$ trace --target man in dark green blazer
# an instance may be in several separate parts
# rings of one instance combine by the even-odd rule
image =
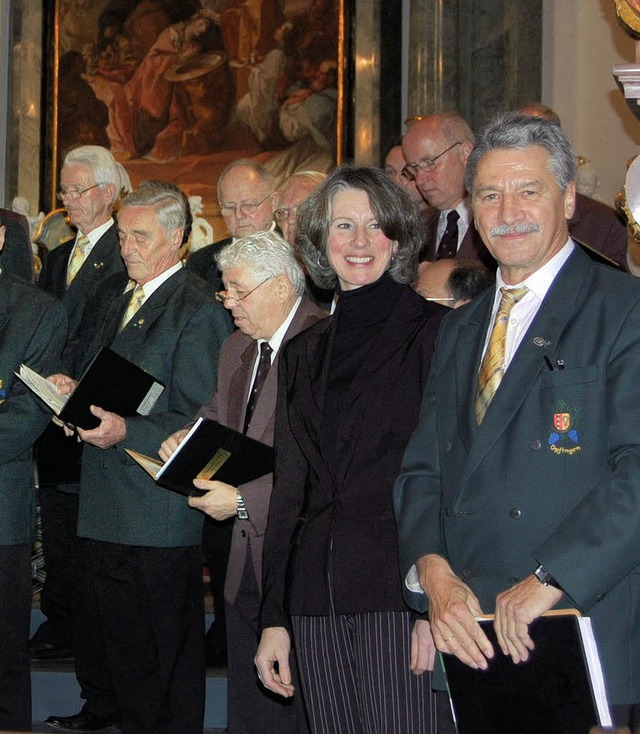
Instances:
[[[124,732],[201,734],[204,714],[204,628],[201,553],[202,514],[190,508],[185,498],[161,488],[124,452],[128,448],[154,457],[166,435],[183,426],[211,394],[216,380],[219,350],[231,327],[221,305],[203,291],[198,279],[183,268],[179,259],[189,206],[185,196],[173,185],[151,182],[124,198],[118,217],[120,245],[128,276],[114,275],[100,286],[96,300],[95,339],[84,355],[87,362],[106,345],[151,374],[166,387],[148,415],[122,417],[94,406],[92,410],[101,422],[97,429],[77,431],[84,442],[78,526],[81,552],[75,647],[76,670],[86,704],[76,716],[50,716],[48,723],[63,730],[94,730],[120,721]],[[75,382],[61,375],[53,378],[64,391]]]
[[[640,453],[640,283],[632,277],[590,261],[568,236],[567,221],[574,211],[575,157],[561,129],[545,120],[511,114],[492,122],[480,137],[467,163],[467,187],[471,193],[475,224],[499,266],[496,287],[447,317],[440,332],[419,426],[408,446],[394,492],[401,553],[401,571],[407,600],[418,610],[428,609],[436,647],[481,670],[494,655],[507,654],[517,663],[527,659],[533,647],[528,624],[552,607],[576,607],[593,619],[615,722],[627,726],[640,697]],[[481,613],[496,613],[495,627],[501,651],[493,649],[473,617]],[[517,301],[509,312],[502,303]]]
[[[0,507],[0,640],[0,730],[31,730],[31,694],[28,649],[31,603],[31,576],[30,553],[35,523],[35,494],[32,446],[51,418],[51,414],[13,374],[23,362],[40,374],[47,375],[59,369],[61,353],[65,343],[67,326],[63,307],[48,295],[40,292],[32,285],[5,271],[4,264],[0,258]],[[0,251],[4,247],[5,227],[0,224]]]

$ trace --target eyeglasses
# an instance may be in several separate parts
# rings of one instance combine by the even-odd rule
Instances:
[[[221,303],[226,305],[230,301],[234,301],[238,303],[245,299],[253,293],[264,284],[275,276],[269,276],[255,287],[249,291],[240,296],[232,296],[228,295],[229,291],[227,290],[219,291],[214,294],[217,301]]]
[[[288,208],[279,208],[274,211],[274,217],[277,222],[282,222],[289,219],[291,217],[296,215],[297,210],[298,206],[293,206]]]
[[[407,163],[401,172],[411,180],[415,180],[419,172],[429,173],[435,169],[438,159],[456,146],[461,144],[460,142],[456,142],[450,146],[439,154],[433,158],[427,158],[415,163]]]
[[[251,216],[264,201],[273,194],[269,193],[261,200],[257,202],[252,202],[237,204],[220,204],[220,211],[223,216],[235,216],[238,211],[241,216]]]
[[[104,184],[98,183],[84,189],[68,188],[61,187],[57,193],[57,198],[61,201],[66,198],[67,199],[74,200],[79,198],[87,192],[97,187],[100,187]]]

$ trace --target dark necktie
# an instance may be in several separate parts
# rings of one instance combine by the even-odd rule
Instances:
[[[244,424],[243,433],[247,432],[257,401],[271,366],[271,356],[273,351],[268,342],[265,341],[260,344],[260,356],[258,366],[253,384],[247,404]]]
[[[444,259],[448,259],[456,257],[458,246],[458,220],[460,216],[456,210],[451,210],[447,216],[447,224],[445,230],[438,246],[436,257],[437,260]]]

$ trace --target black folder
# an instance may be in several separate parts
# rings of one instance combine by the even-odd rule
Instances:
[[[486,671],[472,669],[452,655],[442,654],[442,658],[458,734],[586,734],[593,725],[611,725],[600,663],[589,617],[580,617],[576,610],[563,610],[561,614],[555,611],[551,614],[544,615],[530,624],[530,633],[535,645],[526,663],[514,664],[510,657],[503,655],[498,645],[492,619],[477,620],[494,647],[495,655]]]
[[[63,405],[59,406],[52,401],[50,392],[53,386],[31,371],[31,380],[22,367],[18,375],[23,382],[51,408],[61,421],[72,427],[91,429],[99,426],[100,420],[90,412],[90,406],[94,405],[124,417],[138,414],[147,415],[164,389],[164,385],[154,377],[119,354],[107,348],[102,348],[92,361]],[[57,391],[53,390],[53,398]]]
[[[206,493],[193,485],[193,478],[212,479],[220,481],[236,487],[273,472],[273,448],[212,420],[199,418],[183,441],[164,465],[158,460],[128,449],[126,451],[160,486],[177,492],[186,496],[197,496]]]

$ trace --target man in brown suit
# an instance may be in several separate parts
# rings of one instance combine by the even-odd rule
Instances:
[[[275,232],[258,232],[227,245],[217,258],[225,288],[217,296],[231,312],[237,329],[222,346],[217,388],[209,403],[202,407],[198,415],[215,420],[265,443],[272,445],[277,391],[277,366],[281,345],[326,315],[303,295],[306,280],[292,248]],[[203,497],[189,498],[189,503],[219,521],[235,517],[225,590],[228,649],[228,721],[231,734],[252,733],[258,725],[261,732],[277,734],[303,734],[308,730],[300,698],[284,699],[271,695],[259,684],[253,663],[257,646],[262,576],[262,547],[272,487],[272,474],[237,488],[217,481],[195,480],[195,486],[209,491]],[[162,445],[160,455],[165,461],[188,432],[184,429],[169,437]]]

